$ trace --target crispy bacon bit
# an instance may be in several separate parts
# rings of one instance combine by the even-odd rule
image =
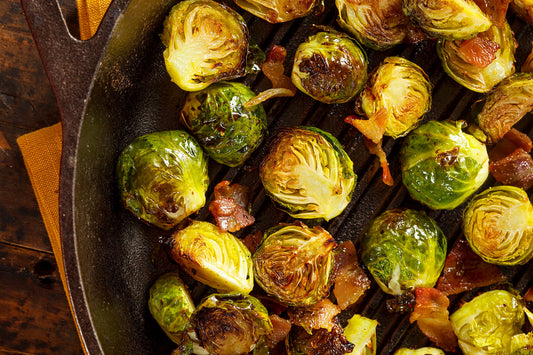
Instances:
[[[255,218],[248,213],[247,208],[249,203],[248,194],[248,188],[244,186],[237,184],[230,185],[228,181],[223,181],[216,185],[214,189],[215,198],[209,205],[209,209],[215,218],[217,224],[221,229],[226,231],[235,232],[243,228],[251,225],[255,222]]]
[[[273,331],[267,336],[266,341],[268,348],[274,348],[279,342],[284,341],[287,337],[291,329],[292,325],[290,321],[280,317],[275,314],[269,316],[273,327]]]
[[[485,262],[476,254],[471,249],[467,241],[463,239],[459,239],[454,245],[446,258],[444,268],[442,274],[438,280],[436,288],[445,295],[449,295],[456,294],[476,288],[490,285],[496,283],[505,281],[505,277],[497,266]]]
[[[480,68],[484,68],[491,64],[496,59],[496,54],[500,47],[498,43],[492,41],[482,34],[470,39],[462,41],[458,48],[459,54],[464,60],[473,65]]]
[[[414,310],[409,319],[412,324],[416,321],[421,331],[432,341],[438,346],[447,351],[454,352],[457,346],[457,340],[449,319],[449,311],[448,313],[449,300],[445,295],[436,289],[432,288],[415,288],[416,304]]]
[[[263,233],[260,231],[257,232],[252,234],[247,235],[244,239],[242,239],[243,244],[249,249],[252,254],[253,254],[261,242],[262,241]]]
[[[376,144],[369,140],[365,138],[364,141],[365,145],[371,154],[376,155],[379,159],[383,171],[382,180],[386,185],[391,186],[395,183],[391,173],[389,168],[387,159],[386,154],[382,148],[382,141]]]
[[[352,115],[345,118],[345,122],[350,124],[360,131],[366,138],[377,144],[382,140],[388,121],[388,116],[386,108],[382,108],[374,115],[368,119],[363,119],[355,115]]]
[[[503,27],[504,23],[506,19],[506,15],[508,8],[509,4],[512,0],[473,0],[487,16],[488,15],[492,23],[499,28]]]
[[[533,160],[531,155],[522,148],[519,148],[504,158],[497,161],[491,161],[489,165],[489,169],[495,179],[502,184],[515,186],[527,190],[533,186]]]
[[[527,301],[529,302],[533,302],[533,286],[531,286],[526,293],[523,298]]]
[[[349,306],[356,303],[366,290],[370,288],[370,281],[367,276],[359,265],[356,250],[354,244],[350,241],[345,241],[339,245],[339,248],[342,252],[338,254],[335,261],[338,265],[333,292],[336,298],[338,305],[342,311]]]
[[[287,312],[290,320],[292,324],[300,326],[310,333],[311,333],[313,329],[319,329],[323,328],[331,331],[335,323],[336,315],[340,313],[341,309],[327,298],[313,305],[305,307],[297,307],[289,308]]]

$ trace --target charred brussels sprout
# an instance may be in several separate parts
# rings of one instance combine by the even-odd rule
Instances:
[[[502,265],[526,264],[533,255],[533,207],[526,192],[519,188],[511,186],[498,186],[487,190],[475,196],[464,211],[463,226],[464,234],[472,249],[487,262]]]
[[[261,18],[271,23],[278,23],[290,21],[294,19],[306,16],[315,10],[321,11],[323,7],[323,0],[302,0],[298,1],[288,0],[234,0],[237,5],[256,16]]]
[[[486,146],[471,135],[463,132],[462,128],[465,122],[445,122],[430,121],[410,133],[404,142],[400,155],[403,182],[413,198],[425,204],[433,209],[453,209],[461,204],[483,184],[488,176],[488,169],[489,161]]]
[[[333,250],[336,246],[335,240],[326,230],[317,226],[311,229],[301,223],[294,225],[282,225],[270,229],[266,232],[260,245],[253,255],[253,266],[256,283],[269,294],[285,304],[295,306],[305,306],[315,304],[327,296],[333,283],[334,271],[334,257]]]
[[[348,323],[344,330],[344,334],[349,342],[355,345],[353,349],[349,354],[356,355],[375,355],[377,350],[376,341],[376,328],[378,324],[377,320],[370,319],[356,314],[348,320]]]
[[[170,229],[176,225],[188,216],[197,211],[206,203],[205,193],[209,184],[207,169],[207,160],[201,148],[191,135],[185,132],[176,130],[159,132],[148,134],[135,139],[120,155],[117,166],[117,178],[122,200],[127,208],[143,220],[163,229]]]
[[[183,334],[186,330],[189,323],[189,319],[195,310],[194,304],[186,286],[177,273],[166,273],[159,277],[150,289],[149,294],[148,306],[151,314],[170,339],[180,345]]]
[[[450,41],[444,40],[439,41],[437,48],[437,52],[441,60],[444,69],[449,76],[457,82],[467,88],[474,91],[483,93],[488,91],[505,78],[513,74],[515,70],[514,62],[515,42],[512,31],[508,23],[504,22],[503,29],[493,25],[488,31],[479,34],[475,39]],[[483,58],[492,54],[494,58],[490,63]],[[471,51],[477,51],[473,55]]]
[[[416,127],[426,112],[430,111],[432,99],[431,95],[432,86],[425,72],[416,64],[406,59],[399,57],[388,57],[372,74],[365,88],[358,99],[356,109],[360,114],[370,118],[375,117],[383,112],[388,117],[384,135],[396,138],[403,136]]]
[[[367,76],[367,63],[366,56],[362,49],[347,36],[338,32],[320,32],[308,38],[306,42],[300,44],[296,52],[291,78],[296,87],[316,100],[326,103],[343,103],[352,99],[364,86]]]
[[[220,291],[236,291],[248,294],[252,289],[254,284],[251,255],[248,249],[240,240],[229,233],[222,231],[216,226],[208,222],[193,221],[191,225],[175,233],[172,237],[172,248],[170,252],[173,259],[183,267],[194,279]]]
[[[372,220],[364,235],[362,243],[362,260],[376,281],[384,292],[394,295],[402,294],[417,287],[434,287],[443,268],[447,250],[447,239],[434,220],[421,211],[407,210],[388,210]]]
[[[491,144],[499,141],[511,128],[516,123],[526,114],[533,110],[533,73],[517,73],[508,78],[504,79],[488,96],[481,111],[477,116],[477,121],[479,126],[487,136],[487,143]]]
[[[402,4],[401,0],[392,0],[380,1],[362,0],[358,1],[346,0],[335,0],[339,15],[338,22],[341,27],[354,36],[364,45],[377,50],[384,50],[401,43],[404,39],[406,35],[409,21],[405,16],[402,10]]]
[[[335,322],[330,332],[326,328],[315,329],[310,333],[300,327],[293,327],[289,336],[289,349],[287,353],[291,355],[325,355],[350,354],[355,346],[349,341],[343,333],[342,327],[337,322]]]
[[[173,82],[186,91],[197,91],[205,88],[213,82],[244,76],[246,67],[246,59],[248,52],[248,32],[246,24],[240,15],[228,7],[211,0],[184,0],[173,7],[165,21],[161,39],[166,48],[163,54],[166,68]]]
[[[414,349],[402,348],[398,349],[394,354],[395,355],[445,355],[444,351],[440,349],[436,348],[427,347],[423,347],[423,348]]]
[[[189,93],[181,113],[181,118],[211,158],[218,162],[232,167],[242,164],[260,144],[266,131],[266,114],[261,104],[250,107],[244,107],[244,103],[256,96],[254,92],[243,84],[230,82],[218,82],[201,91]]]
[[[260,171],[260,177],[266,191],[279,207],[295,218],[311,219],[318,218],[329,220],[340,214],[349,203],[357,178],[353,170],[353,163],[336,138],[330,134],[319,129],[311,127],[282,128],[272,142],[270,149],[261,164]]]
[[[454,331],[457,336],[459,345],[465,355],[474,354],[511,354],[511,344],[513,336],[521,334],[521,328],[525,320],[523,307],[520,299],[507,291],[499,290],[495,290],[484,293],[465,304],[450,316],[450,320]]]
[[[262,337],[272,332],[272,325],[267,310],[258,299],[251,296],[237,293],[213,294],[204,299],[192,316],[191,323],[201,344],[210,354],[225,355],[247,354],[252,351]]]
[[[481,10],[473,0],[430,0],[426,1],[414,0],[402,0],[403,8],[406,15],[408,16],[429,35],[437,38],[451,40],[472,38],[478,33],[488,30],[492,24],[490,20]]]

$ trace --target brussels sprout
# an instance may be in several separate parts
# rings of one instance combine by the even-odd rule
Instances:
[[[139,137],[126,147],[119,157],[117,165],[117,177],[121,198],[126,208],[143,220],[163,229],[170,229],[187,217],[201,208],[206,203],[205,193],[209,184],[209,179],[207,171],[207,159],[198,143],[186,132],[177,130],[171,131],[156,132]]]
[[[478,33],[488,30],[492,24],[490,20],[481,10],[473,0],[429,0],[425,1],[413,0],[402,0],[404,13],[408,16],[429,35],[437,38],[451,40],[472,38]]]
[[[245,21],[238,13],[226,6],[211,0],[186,0],[180,2],[172,8],[164,23],[161,39],[166,48],[163,54],[166,68],[173,82],[186,91],[197,91],[205,88],[214,82],[226,79],[236,78],[245,75],[249,36]]]
[[[317,218],[332,219],[341,213],[350,201],[353,190],[356,184],[357,177],[353,170],[353,163],[336,138],[330,134],[317,128],[310,127],[282,128],[271,144],[271,148],[260,165],[260,177],[266,191],[279,207],[295,218],[312,219]]]
[[[386,211],[372,220],[364,235],[362,243],[362,260],[382,290],[388,294],[399,295],[418,287],[434,287],[444,266],[447,248],[447,239],[434,220],[421,211],[395,209]]]
[[[413,131],[407,137],[400,152],[400,156],[403,182],[413,198],[425,204],[433,209],[453,209],[462,203],[483,184],[488,176],[488,169],[489,161],[486,146],[471,135],[463,132],[464,121],[442,122],[430,121]]]
[[[376,343],[376,328],[378,324],[377,320],[373,320],[356,314],[348,320],[348,324],[344,329],[344,334],[349,342],[355,345],[354,346],[353,350],[347,354],[358,355],[375,355],[377,350]]]
[[[477,122],[482,131],[486,134],[488,144],[497,143],[511,128],[514,124],[518,122],[524,115],[533,110],[533,73],[517,73],[503,80],[488,96],[481,111],[477,116]]]
[[[495,51],[493,60],[485,67],[471,63],[471,59],[465,56],[463,48],[466,42],[462,40],[449,41],[445,40],[440,40],[437,47],[437,52],[441,60],[444,69],[448,75],[458,83],[471,90],[484,93],[490,90],[497,84],[505,78],[513,74],[515,70],[514,62],[515,42],[512,31],[508,23],[504,21],[504,25],[501,29],[496,26],[492,26],[489,30],[478,35],[480,41],[494,46]],[[482,51],[476,55],[483,56],[487,55]]]
[[[319,32],[300,44],[296,52],[291,77],[293,82],[298,89],[317,100],[326,103],[344,103],[354,98],[364,86],[367,76],[367,63],[366,56],[362,49],[347,36],[338,32]]]
[[[191,225],[175,233],[172,237],[172,247],[170,253],[173,259],[183,267],[194,279],[220,291],[235,291],[246,293],[250,293],[254,285],[251,254],[248,249],[240,240],[229,233],[221,230],[216,226],[208,222],[198,221],[193,221]]]
[[[311,229],[300,223],[292,225],[281,225],[267,230],[261,243],[253,255],[253,266],[256,283],[269,294],[285,304],[295,306],[305,306],[315,304],[327,296],[333,283],[335,268],[333,250],[337,245],[333,237],[325,230],[318,226]]]
[[[211,354],[224,355],[247,354],[252,351],[262,337],[272,332],[272,326],[267,310],[258,299],[251,296],[237,293],[214,294],[207,297],[197,308],[191,319],[191,323],[202,346]]]
[[[289,350],[286,354],[295,355],[333,355],[350,353],[353,349],[354,345],[348,341],[346,337],[343,333],[342,327],[336,322],[333,326],[331,332],[324,328],[314,330],[311,334],[300,327],[293,327],[289,337]]]
[[[533,0],[511,0],[510,4],[512,8],[523,20],[531,25],[533,25]]]
[[[514,335],[521,333],[521,328],[525,320],[524,313],[520,299],[507,291],[499,290],[495,290],[486,292],[476,297],[471,301],[465,304],[450,316],[450,320],[454,331],[457,336],[459,345],[465,355],[474,354],[510,354],[511,346],[511,340]]]
[[[244,84],[229,82],[218,82],[201,91],[189,93],[181,113],[181,117],[187,127],[198,140],[209,156],[218,162],[232,167],[242,164],[260,144],[266,131],[266,114],[261,104],[250,107],[244,107],[244,103],[255,97],[255,93]]]
[[[391,0],[381,1],[361,0],[357,1],[349,0],[334,0],[339,13],[338,24],[345,30],[357,38],[357,40],[366,46],[378,50],[384,50],[401,43],[404,39],[406,35],[409,22],[402,10],[401,0]]]
[[[271,23],[278,23],[290,21],[294,19],[306,16],[315,10],[320,12],[323,8],[323,0],[302,0],[298,1],[286,0],[234,0],[237,5],[256,16],[261,18]]]
[[[445,355],[445,352],[442,350],[437,348],[427,347],[422,347],[424,348],[415,349],[401,348],[397,350],[394,354],[395,355]]]
[[[526,192],[520,188],[509,186],[500,186],[491,188],[475,196],[468,205],[464,212],[463,225],[464,234],[472,249],[477,254],[486,262],[503,265],[514,265],[527,263],[533,255],[533,207]]]
[[[416,127],[425,113],[430,110],[432,100],[431,96],[432,86],[425,72],[416,64],[401,57],[388,57],[383,62],[372,74],[364,90],[359,97],[356,107],[358,113],[371,119],[384,109],[387,116],[387,122],[384,134],[395,138],[403,136]]]

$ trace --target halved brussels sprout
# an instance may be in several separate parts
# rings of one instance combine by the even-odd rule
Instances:
[[[211,0],[184,0],[175,5],[171,10],[165,21],[161,39],[166,48],[163,54],[166,68],[173,82],[186,91],[197,91],[205,88],[214,82],[226,79],[236,78],[245,75],[249,36],[245,21],[238,13],[226,6]]]
[[[472,249],[488,263],[508,265],[526,264],[533,256],[533,207],[526,192],[520,188],[509,186],[497,186],[486,190],[476,195],[468,205],[464,212],[463,221],[463,228],[464,234]]]
[[[261,104],[245,108],[244,103],[256,96],[254,92],[244,84],[233,82],[218,82],[201,91],[189,93],[181,113],[182,120],[187,127],[198,140],[209,156],[218,162],[232,167],[242,164],[261,143],[266,132],[266,114]]]
[[[445,355],[445,352],[442,350],[437,348],[427,347],[422,347],[424,348],[413,349],[405,348],[401,348],[397,350],[394,354],[395,355]]]
[[[377,320],[370,319],[357,314],[348,320],[348,324],[344,329],[344,334],[349,342],[355,345],[354,346],[353,350],[347,354],[358,355],[375,355],[377,350],[376,341],[376,328],[378,324]]]
[[[404,13],[408,16],[429,35],[437,38],[451,40],[472,38],[478,33],[488,30],[492,24],[490,20],[481,10],[473,0],[429,0],[425,1],[415,0],[402,0]]]
[[[294,19],[309,15],[314,10],[321,11],[324,6],[323,0],[301,0],[297,1],[287,0],[234,0],[237,5],[256,16],[261,18],[271,23],[278,23],[290,21]]]
[[[249,295],[234,293],[227,294],[213,294],[204,299],[198,307],[191,318],[191,322],[200,343],[210,354],[224,355],[247,354],[253,350],[261,338],[272,332],[272,325],[266,309],[259,300]]]
[[[197,280],[211,287],[223,292],[230,291],[236,291],[248,294],[253,288],[254,280],[253,275],[251,254],[247,247],[237,238],[231,234],[223,231],[211,223],[202,221],[194,221],[189,226],[173,234],[170,254],[174,260],[182,266],[184,270]]]
[[[483,184],[488,176],[489,161],[486,146],[473,136],[462,131],[464,121],[448,122],[429,121],[409,134],[403,144],[400,155],[403,182],[413,198],[423,203],[433,209],[453,209],[461,204]]]
[[[511,128],[516,123],[525,115],[529,112],[533,110],[533,73],[517,73],[503,80],[488,96],[481,111],[477,116],[477,122],[479,126],[487,136],[487,143],[491,144],[499,141]]]
[[[270,295],[285,304],[293,306],[305,306],[315,304],[327,296],[333,283],[335,267],[333,250],[337,245],[334,238],[325,230],[318,226],[310,228],[300,223],[292,225],[281,225],[267,230],[261,243],[253,255],[253,266],[256,283]]]
[[[356,106],[356,112],[371,119],[383,113],[388,117],[384,134],[396,138],[403,136],[416,127],[426,112],[430,111],[432,99],[431,95],[432,86],[425,72],[416,64],[401,57],[388,57],[383,62],[372,74],[365,88],[359,97]]]
[[[357,177],[353,170],[353,163],[336,138],[330,134],[314,127],[282,128],[271,143],[270,150],[260,165],[260,177],[266,191],[279,207],[295,218],[311,219],[318,218],[329,220],[340,214],[350,201],[353,190],[356,184]]]
[[[418,287],[433,287],[437,281],[443,268],[447,250],[447,239],[434,220],[421,211],[395,209],[386,211],[371,221],[364,235],[362,242],[362,260],[382,290],[390,295],[399,295]]]
[[[330,331],[324,328],[314,330],[310,333],[300,327],[293,327],[289,336],[289,348],[286,354],[294,355],[298,355],[349,354],[355,346],[348,341],[339,322],[337,320]]]
[[[366,55],[362,49],[346,35],[339,32],[329,31],[331,32],[320,32],[309,37],[306,41],[299,45],[295,55],[291,78],[296,87],[316,100],[326,103],[344,103],[354,98],[364,86],[367,76],[367,64]]]
[[[338,24],[345,30],[357,38],[357,40],[366,46],[378,50],[384,50],[401,43],[404,39],[406,35],[409,22],[402,10],[401,0],[372,1],[368,0],[361,0],[357,1],[349,0],[334,0],[339,13]]]
[[[118,159],[117,168],[117,179],[122,201],[126,207],[138,217],[147,222],[164,229],[170,229],[205,205],[206,200],[205,193],[209,184],[209,179],[207,171],[207,158],[198,144],[191,135],[182,131],[176,130],[151,133],[137,138],[125,148]]]
[[[465,304],[450,316],[450,320],[454,331],[457,336],[459,345],[465,355],[476,354],[511,354],[511,340],[513,336],[522,333],[521,328],[524,323],[525,319],[521,301],[518,297],[506,291],[500,290],[495,290],[486,292],[476,297],[469,302]]]
[[[467,57],[468,53],[465,53],[464,47],[467,42],[464,40],[457,40],[453,41],[441,40],[438,42],[437,51],[442,63],[444,69],[449,76],[457,82],[467,88],[474,91],[483,93],[488,91],[505,78],[513,74],[515,70],[514,62],[515,60],[514,55],[516,47],[514,37],[511,29],[508,23],[504,21],[504,25],[501,29],[493,25],[488,31],[478,34],[477,38],[479,38],[479,45],[488,44],[494,46],[494,58],[488,65],[483,67],[486,63],[476,64],[472,64],[472,58]],[[480,49],[474,56],[487,56],[486,52]]]
[[[189,320],[195,309],[193,301],[186,286],[180,278],[178,273],[171,272],[162,275],[157,279],[150,289],[149,294],[148,307],[151,314],[170,339],[176,343],[180,344],[184,332],[187,331]]]
[[[531,25],[533,25],[533,0],[511,0],[511,4],[510,4],[512,8],[523,20]]]

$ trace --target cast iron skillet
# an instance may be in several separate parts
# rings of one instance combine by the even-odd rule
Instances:
[[[164,67],[159,36],[165,16],[176,0],[114,0],[95,37],[87,41],[76,40],[68,32],[56,0],[22,0],[26,15],[61,110],[64,136],[61,177],[60,206],[62,245],[69,293],[84,345],[89,354],[169,354],[173,346],[150,316],[146,306],[148,288],[159,274],[174,267],[160,246],[168,234],[140,222],[120,204],[114,178],[116,160],[123,148],[138,136],[155,131],[180,128],[176,117],[186,95],[171,83]],[[283,126],[309,125],[319,127],[337,136],[353,160],[359,180],[351,203],[343,213],[325,226],[339,241],[351,239],[358,245],[361,234],[370,219],[386,209],[401,207],[424,209],[409,197],[399,177],[398,150],[401,140],[386,140],[384,144],[396,182],[392,188],[381,183],[379,164],[365,149],[360,134],[341,121],[353,111],[353,104],[335,105],[320,104],[300,93],[293,98],[273,100],[266,104],[270,133]],[[368,51],[371,69],[388,55],[401,55],[419,64],[429,75],[434,86],[433,107],[426,119],[454,119],[467,118],[472,102],[481,97],[461,87],[443,73],[435,53],[435,42],[425,41],[418,45],[402,46],[380,53]],[[352,311],[378,320],[378,354],[390,354],[400,346],[424,346],[430,343],[404,315],[387,313],[384,303],[387,298],[375,285]],[[242,167],[229,169],[212,162],[209,167],[211,182],[209,194],[216,183],[224,179],[250,186],[253,193],[253,213],[258,220],[252,230],[262,230],[289,219],[266,198],[258,180],[257,169],[269,140]],[[264,50],[276,43],[286,46],[291,59],[298,44],[309,35],[313,22],[334,25],[336,10],[332,0],[327,0],[325,14],[278,25],[271,25],[239,10],[248,22],[251,33]],[[447,235],[450,247],[460,235],[461,207],[452,211],[428,211]],[[517,64],[521,64],[529,51],[533,35],[532,28],[510,15],[510,22],[521,45],[517,53]],[[520,292],[531,284],[532,262],[525,266],[503,270]],[[244,82],[258,91],[268,88],[270,84],[260,75],[245,77]],[[473,293],[451,298],[453,308],[464,298],[472,297]],[[524,120],[519,128],[531,134],[531,124]],[[193,297],[198,298],[205,289],[193,288]],[[210,218],[205,208],[196,218]],[[490,179],[483,188],[495,183]]]

